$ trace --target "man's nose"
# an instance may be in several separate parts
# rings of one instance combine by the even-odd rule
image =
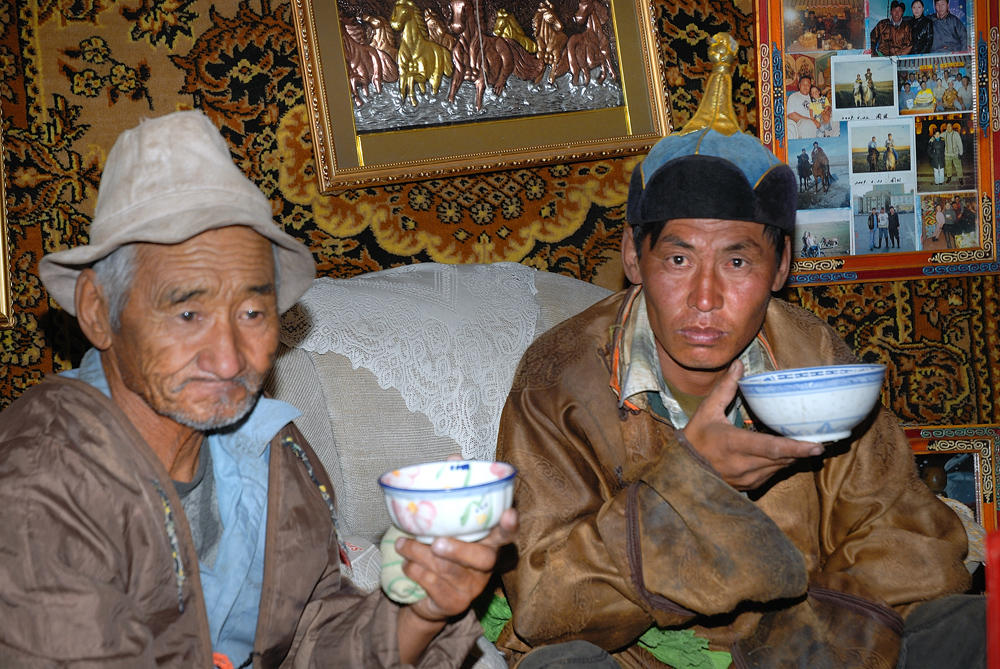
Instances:
[[[688,306],[702,312],[710,312],[721,308],[723,301],[719,279],[714,268],[710,266],[702,266],[696,270],[696,274],[689,298]]]
[[[210,329],[202,343],[202,350],[199,356],[199,366],[202,370],[210,373],[220,379],[232,379],[242,371],[245,365],[245,358],[242,351],[243,340],[238,327],[229,318],[219,318]]]

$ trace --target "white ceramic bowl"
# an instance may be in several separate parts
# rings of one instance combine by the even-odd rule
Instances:
[[[379,477],[379,483],[383,490],[389,515],[394,525],[424,543],[431,543],[436,536],[448,536],[471,542],[484,538],[499,521],[500,516],[512,503],[515,467],[503,462],[475,461],[447,461],[419,464],[387,472]]]
[[[745,377],[738,382],[743,396],[753,414],[774,431],[786,437],[809,442],[833,442],[849,437],[853,428],[867,416],[879,398],[886,366],[874,364],[855,364],[782,370]]]

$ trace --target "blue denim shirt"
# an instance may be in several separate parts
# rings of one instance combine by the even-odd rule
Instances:
[[[206,439],[211,452],[223,530],[214,567],[198,564],[209,623],[213,651],[226,654],[237,667],[249,657],[253,649],[263,584],[268,480],[269,442],[286,425],[301,414],[293,405],[262,397],[247,418],[235,430],[209,434]],[[80,367],[62,374],[88,383],[110,397],[110,390],[102,368],[99,352],[92,348],[85,354]]]

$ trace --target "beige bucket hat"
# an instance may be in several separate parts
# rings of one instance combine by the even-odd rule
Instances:
[[[279,311],[287,311],[310,286],[315,276],[315,261],[306,246],[280,229],[273,221],[270,202],[233,162],[228,146],[216,127],[200,110],[175,112],[158,118],[143,120],[138,126],[122,133],[109,153],[101,179],[95,212],[90,228],[90,244],[46,255],[39,263],[39,274],[50,295],[70,314],[75,315],[75,287],[80,271],[126,244],[136,242],[179,244],[207,230],[234,225],[248,226],[275,244],[279,282],[277,300]]]

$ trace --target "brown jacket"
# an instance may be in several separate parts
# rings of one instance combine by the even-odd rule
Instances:
[[[57,376],[33,388],[0,415],[0,667],[145,667],[208,668],[213,663],[196,555],[182,507],[164,467],[118,407],[102,393],[83,382]],[[265,571],[253,667],[300,667],[341,666],[375,668],[399,666],[396,625],[398,608],[377,591],[366,595],[340,575],[338,548],[329,508],[287,438],[302,446],[319,482],[333,490],[313,451],[291,423],[270,444]],[[445,629],[423,656],[420,667],[459,666],[481,632],[472,615]]]
[[[810,646],[827,653],[825,661],[808,656],[805,666],[862,666],[838,644],[878,646],[871,666],[894,666],[903,614],[909,605],[967,588],[969,576],[962,563],[966,539],[959,519],[918,479],[910,447],[894,416],[881,406],[872,412],[856,442],[830,447],[825,456],[798,463],[749,496],[723,482],[668,422],[650,411],[644,396],[633,397],[637,410],[619,409],[616,395],[608,383],[617,381],[617,350],[608,339],[618,330],[635,289],[608,298],[543,335],[524,355],[501,421],[498,457],[519,467],[514,500],[521,516],[517,566],[502,579],[514,615],[497,644],[518,656],[533,647],[582,638],[613,652],[624,667],[663,667],[634,643],[650,626],[692,628],[716,650],[735,650],[736,641],[750,648],[769,645],[790,652],[797,667]],[[763,329],[779,369],[855,361],[834,331],[810,313],[779,300],[771,300]],[[845,628],[869,638],[847,640]]]

